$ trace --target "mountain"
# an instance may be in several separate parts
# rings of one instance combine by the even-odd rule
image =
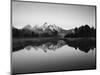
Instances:
[[[24,37],[25,39],[25,37],[29,38],[27,37],[63,37],[61,38],[68,37],[96,37],[96,29],[92,27],[91,28],[87,25],[83,26],[80,26],[78,29],[77,27],[73,29],[67,30],[61,28],[61,27],[54,25],[56,24],[50,25],[49,25],[46,23],[44,23],[44,24],[40,26],[39,25],[35,25],[33,28],[31,25],[27,25],[21,29],[18,29],[14,27],[12,27],[12,33],[14,37],[21,37],[19,38]]]
[[[44,23],[44,24],[40,26],[36,25],[32,27],[31,25],[27,25],[21,29],[31,30],[34,31],[35,30],[39,30],[44,31],[48,30],[55,31],[53,30],[60,31],[62,28],[59,27],[54,24],[52,25],[47,25],[47,23]]]
[[[23,29],[28,30],[32,30],[32,29],[31,25],[25,25],[27,26],[23,27]]]
[[[71,29],[71,30],[66,30],[61,28],[61,27],[55,25],[55,24],[49,25],[45,22],[43,25],[40,26],[39,25],[36,25],[32,27],[31,25],[27,25],[21,29],[18,29],[18,30],[20,30],[23,34],[27,34],[27,35],[30,34],[30,35],[32,34],[35,33],[35,34],[39,34],[40,35],[40,34],[43,34],[46,35],[46,34],[55,36],[54,35],[58,35],[58,36],[64,37],[66,35],[68,34],[74,33],[74,29]],[[14,27],[13,27],[14,28]],[[17,28],[16,29],[17,29]]]

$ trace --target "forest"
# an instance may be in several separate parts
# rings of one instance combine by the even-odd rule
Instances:
[[[96,37],[96,29],[94,27],[90,27],[87,25],[83,26],[82,26],[78,28],[77,27],[74,29],[75,33],[72,33],[65,36],[66,37]]]

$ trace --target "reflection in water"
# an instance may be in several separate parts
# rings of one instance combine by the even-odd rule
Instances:
[[[60,48],[65,45],[67,45],[76,49],[78,48],[78,49],[87,53],[88,52],[90,51],[88,50],[94,50],[94,49],[96,46],[95,40],[93,39],[62,39],[64,40],[51,41],[37,42],[27,41],[21,42],[17,42],[17,43],[13,45],[13,51],[17,51],[26,48],[24,49],[31,50],[31,48],[34,48],[36,50],[41,49],[45,52],[49,51],[47,50],[54,51]]]
[[[25,73],[31,73],[46,72],[61,71],[76,70],[91,69],[95,69],[96,67],[95,55],[95,49],[93,48],[97,47],[95,45],[95,39],[77,39],[71,38],[69,39],[55,39],[39,41],[37,39],[36,41],[32,39],[31,41],[31,39],[25,40],[27,39],[22,40],[18,39],[13,41],[13,51],[15,52],[12,52],[12,72],[16,74]],[[94,51],[90,51],[93,50],[94,50]]]
[[[30,50],[31,50],[31,47],[35,49],[36,50],[41,49],[45,52],[47,52],[47,50],[53,51],[57,50],[57,49],[62,47],[62,46],[66,45],[65,41],[61,40],[54,42],[50,42],[44,43],[40,45],[34,46],[36,45],[30,45],[25,47],[25,49]]]

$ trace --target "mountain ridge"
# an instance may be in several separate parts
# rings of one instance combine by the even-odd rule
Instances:
[[[25,32],[23,33],[28,32],[29,34],[33,32],[37,34],[41,34],[46,33],[50,34],[55,33],[56,35],[56,33],[60,36],[66,36],[64,35],[74,33],[74,29],[66,30],[54,24],[51,25],[50,23],[49,25],[45,22],[44,24],[40,26],[36,25],[32,27],[32,26],[28,24],[29,25],[24,26],[22,29],[17,29],[20,30]],[[18,28],[12,27],[15,29],[16,29]]]

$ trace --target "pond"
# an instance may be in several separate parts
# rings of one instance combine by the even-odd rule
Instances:
[[[70,71],[70,70],[84,70],[84,69],[95,69],[96,68],[96,61],[95,61],[96,60],[96,57],[95,57],[96,55],[95,54],[96,54],[95,48],[96,49],[95,47],[97,47],[95,46],[95,41],[87,40],[86,41],[81,39],[81,41],[78,39],[77,41],[72,41],[72,40],[56,40],[56,41],[46,41],[46,42],[31,42],[31,43],[27,43],[27,45],[24,45],[25,43],[22,45],[22,42],[21,42],[21,45],[19,44],[17,45],[17,47],[15,47],[15,45],[14,46],[15,48],[12,48],[17,50],[13,50],[13,52],[12,52],[12,71],[13,73],[37,73],[38,72]],[[20,47],[18,45],[20,45],[21,46],[22,45],[22,47]],[[17,48],[17,49],[16,49]]]

